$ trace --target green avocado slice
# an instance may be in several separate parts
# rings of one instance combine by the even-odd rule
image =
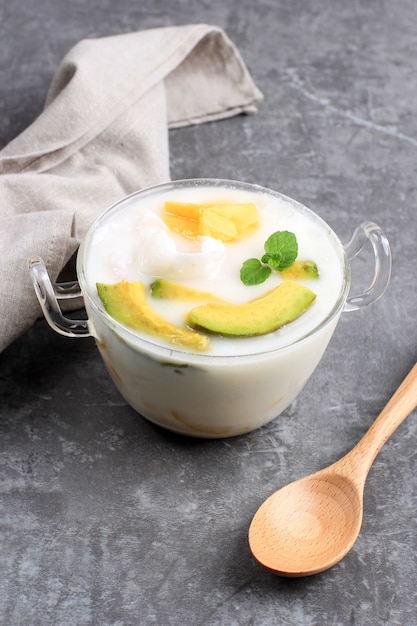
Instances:
[[[294,320],[307,310],[316,298],[316,294],[308,288],[294,281],[287,280],[261,297],[244,304],[223,304],[211,303],[193,308],[189,313],[186,319],[187,324],[193,328],[200,328],[211,332],[228,336],[252,336],[266,334],[273,331]]]
[[[199,351],[206,351],[209,346],[209,340],[207,336],[188,329],[183,329],[172,324],[154,311],[147,301],[147,289],[141,281],[132,282],[126,281],[122,281],[112,284],[96,283],[98,294],[108,314],[118,321],[133,329],[158,337],[171,344]]]
[[[286,279],[315,279],[319,278],[319,273],[318,268],[315,262],[310,260],[303,261],[296,261],[287,268],[281,271],[281,276]]]
[[[222,302],[221,299],[208,292],[203,292],[187,286],[172,282],[162,278],[156,278],[151,287],[151,293],[153,298],[168,299],[188,301]]]

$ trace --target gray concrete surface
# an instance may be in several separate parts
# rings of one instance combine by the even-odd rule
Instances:
[[[256,182],[288,194],[318,212],[346,242],[358,223],[371,218],[382,226],[390,239],[394,260],[391,286],[383,299],[363,312],[344,314],[322,362],[296,402],[281,417],[260,430],[238,438],[209,441],[184,439],[157,429],[128,408],[112,385],[92,340],[71,341],[54,334],[42,320],[0,355],[0,571],[0,624],[7,626],[133,625],[148,626],[413,626],[417,625],[416,413],[409,417],[382,450],[368,477],[362,533],[350,554],[335,568],[307,579],[282,579],[262,570],[252,559],[246,539],[250,519],[264,498],[281,485],[336,460],[361,437],[416,360],[417,108],[417,5],[414,1],[240,0],[185,1],[33,0],[29,3],[0,1],[0,146],[5,145],[39,115],[51,77],[64,54],[77,40],[165,25],[205,22],[222,26],[240,50],[265,98],[257,114],[170,132],[172,178],[221,177]]]

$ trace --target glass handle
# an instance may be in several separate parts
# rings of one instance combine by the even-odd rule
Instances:
[[[384,293],[388,285],[391,275],[392,259],[390,246],[387,238],[381,228],[373,222],[364,222],[356,228],[351,239],[345,246],[346,253],[350,261],[359,254],[365,244],[369,241],[373,249],[375,265],[374,266],[374,277],[368,289],[361,293],[348,296],[344,307],[344,311],[352,311],[365,307],[379,299]]]
[[[70,299],[78,297],[82,297],[82,293],[78,281],[70,281],[72,282],[58,283],[51,283],[56,297],[59,299]]]
[[[58,299],[66,299],[78,297],[82,295],[77,281],[73,281],[69,283],[53,284],[50,279],[44,263],[40,257],[33,257],[28,261],[29,271],[38,300],[46,320],[53,330],[64,336],[73,337],[86,337],[91,336],[88,326],[88,320],[73,320],[65,317],[62,312],[58,303]]]

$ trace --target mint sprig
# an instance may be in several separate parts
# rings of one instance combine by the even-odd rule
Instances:
[[[280,272],[287,268],[296,260],[298,253],[298,244],[295,234],[289,231],[277,231],[269,236],[264,245],[265,254],[260,259],[252,258],[244,262],[240,271],[240,276],[243,283],[248,286],[260,284],[264,282],[269,276],[272,270]]]

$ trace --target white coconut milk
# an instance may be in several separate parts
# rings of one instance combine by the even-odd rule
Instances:
[[[134,197],[117,211],[110,212],[94,231],[90,240],[85,272],[90,293],[97,299],[95,282],[112,283],[122,280],[141,281],[149,285],[158,277],[211,293],[231,303],[240,304],[259,297],[282,282],[281,274],[274,272],[263,284],[245,287],[240,278],[240,267],[247,258],[261,258],[264,252],[264,242],[273,232],[285,230],[293,232],[298,237],[298,260],[313,260],[319,268],[319,278],[300,281],[316,293],[316,301],[301,317],[275,332],[256,337],[234,338],[210,335],[210,354],[215,356],[254,354],[291,344],[312,331],[329,315],[340,297],[344,268],[339,246],[327,225],[290,199],[255,190],[200,186],[191,188],[176,188],[152,195]],[[259,217],[259,226],[240,240],[226,243],[207,237],[193,241],[171,231],[161,219],[165,200],[193,203],[226,202],[235,203],[252,202],[256,205]],[[176,325],[183,326],[185,314],[194,306],[202,305],[201,301],[183,303],[149,297],[149,301],[155,311]],[[167,344],[152,337],[147,339],[162,346]]]

